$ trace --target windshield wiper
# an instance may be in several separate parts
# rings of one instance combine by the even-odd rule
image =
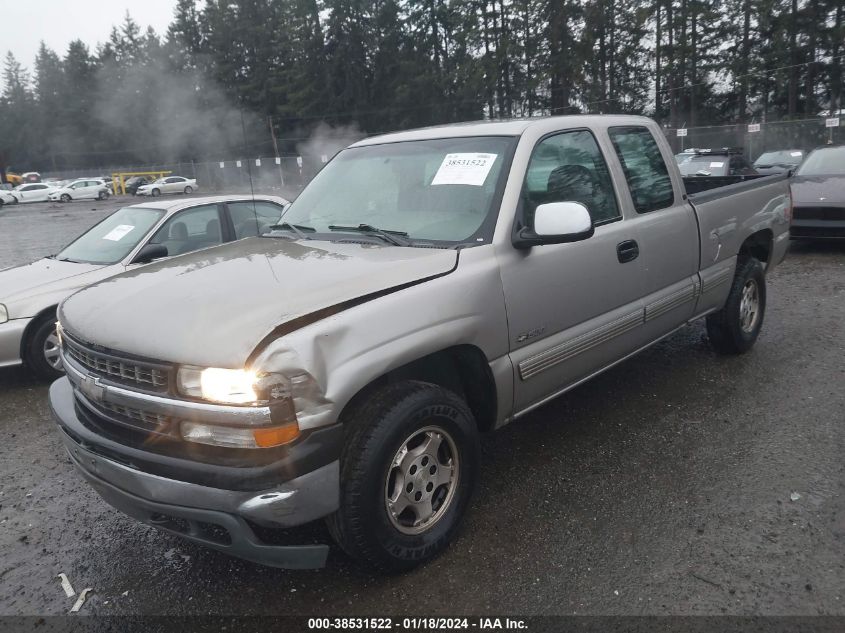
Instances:
[[[410,240],[400,238],[408,238],[408,232],[382,229],[373,226],[369,224],[362,223],[356,226],[329,225],[329,230],[334,231],[339,231],[356,232],[378,236],[390,243],[397,246],[411,246]]]
[[[287,222],[271,225],[270,229],[275,230],[289,230],[297,235],[298,238],[305,240],[310,240],[311,238],[306,235],[305,231],[313,233],[317,231],[312,227],[288,223]]]

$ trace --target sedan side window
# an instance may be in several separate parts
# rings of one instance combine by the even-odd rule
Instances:
[[[648,129],[640,126],[610,128],[609,134],[622,166],[635,208],[638,213],[644,213],[672,206],[674,202],[674,194],[669,173],[656,141]]]
[[[235,231],[235,240],[250,236],[256,236],[265,233],[271,225],[278,223],[284,210],[282,206],[266,201],[244,201],[227,203]]]
[[[583,129],[554,135],[543,140],[535,147],[527,171],[523,190],[524,212],[526,221],[531,224],[534,211],[538,205],[553,202],[579,202],[587,208],[594,223],[598,225],[616,220],[621,217],[608,168],[596,141],[591,132]]]
[[[178,255],[222,243],[221,226],[217,204],[211,204],[191,208],[176,214],[164,223],[148,243],[155,244],[161,244],[167,247],[169,256]]]

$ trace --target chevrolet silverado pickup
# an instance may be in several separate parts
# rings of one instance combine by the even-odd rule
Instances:
[[[758,338],[766,308],[766,274],[783,259],[788,248],[791,201],[786,177],[770,175],[689,196],[665,138],[652,120],[630,116],[575,116],[437,127],[367,138],[338,153],[303,191],[269,233],[144,266],[80,290],[62,302],[57,313],[65,375],[51,386],[50,399],[62,440],[80,473],[108,503],[138,520],[212,548],[267,565],[300,569],[325,565],[330,546],[291,528],[324,518],[339,547],[366,566],[385,572],[407,569],[439,554],[455,535],[480,472],[479,434],[506,425],[703,316],[711,344],[721,353],[746,353]]]

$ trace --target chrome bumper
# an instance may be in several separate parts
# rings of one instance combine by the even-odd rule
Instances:
[[[25,329],[32,319],[13,319],[0,325],[0,367],[14,366],[22,364],[21,353],[21,344]]]

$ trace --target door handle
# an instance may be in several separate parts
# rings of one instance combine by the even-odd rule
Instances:
[[[617,244],[617,255],[619,263],[626,263],[635,260],[639,254],[639,248],[637,242],[634,240],[626,240]]]

